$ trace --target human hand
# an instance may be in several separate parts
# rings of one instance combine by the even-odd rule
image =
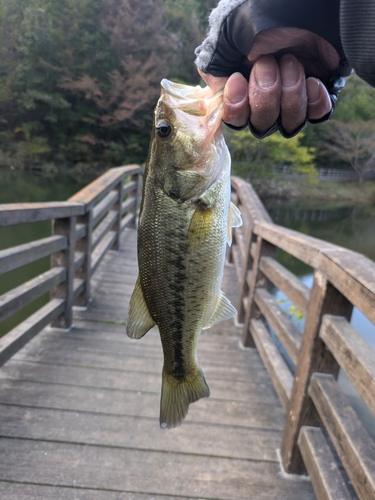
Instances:
[[[224,88],[224,109],[223,120],[230,125],[240,128],[250,120],[252,131],[259,136],[269,135],[278,118],[285,136],[291,136],[300,130],[307,118],[312,121],[319,120],[329,114],[332,108],[332,102],[328,91],[319,77],[325,77],[339,66],[339,56],[332,46],[314,34],[293,28],[278,28],[261,33],[256,38],[247,59],[253,64],[248,82],[238,71],[229,77],[218,77],[200,72],[201,76],[214,92]],[[288,52],[278,60],[268,53],[277,53],[283,50]],[[310,76],[306,79],[306,73],[318,76]]]
[[[340,38],[339,15],[339,3],[322,0],[283,0],[221,0],[210,16],[210,29],[206,39],[196,50],[196,63],[202,77],[214,91],[224,88],[224,121],[236,128],[245,128],[247,121],[250,129],[256,137],[262,138],[278,130],[285,137],[291,137],[299,132],[307,121],[317,123],[328,120],[332,113],[339,93],[352,69],[344,53]]]

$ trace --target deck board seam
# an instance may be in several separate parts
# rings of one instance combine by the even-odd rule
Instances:
[[[172,451],[168,450],[138,447],[124,446],[76,441],[63,440],[43,438],[37,438],[17,436],[8,436],[0,433],[0,439],[5,439],[22,441],[35,442],[54,444],[65,444],[73,446],[96,448],[103,448],[141,452],[170,455]],[[227,455],[221,455],[205,453],[201,453],[185,452],[173,450],[174,455],[186,456],[221,459],[224,460],[236,460],[244,462],[259,463],[274,463],[279,464],[278,460],[246,458]],[[276,454],[276,448],[275,450],[275,456]]]
[[[0,402],[0,406],[23,408],[28,408],[38,410],[45,410],[53,412],[60,412],[73,413],[88,414],[92,415],[113,417],[117,418],[126,417],[132,418],[140,420],[145,420],[155,422],[155,418],[153,417],[143,416],[131,414],[123,414],[81,409],[80,410],[65,408],[61,408],[45,406],[39,406],[27,404]],[[233,428],[245,431],[257,431],[275,433],[281,433],[284,429],[281,427],[264,427],[248,426],[229,423],[231,424],[220,423],[214,422],[214,423],[196,420],[192,421],[187,420],[184,424],[186,426],[193,426],[198,425],[223,428]]]

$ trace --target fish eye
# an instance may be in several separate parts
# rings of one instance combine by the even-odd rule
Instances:
[[[162,120],[157,123],[156,130],[159,137],[163,139],[166,139],[170,137],[173,131],[172,127],[166,120]]]

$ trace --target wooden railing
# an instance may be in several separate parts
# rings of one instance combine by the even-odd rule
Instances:
[[[280,400],[286,411],[286,419],[280,453],[283,466],[287,473],[302,473],[308,470],[318,499],[352,499],[354,494],[342,474],[342,464],[359,499],[367,500],[375,499],[375,445],[335,380],[340,368],[344,371],[370,410],[375,416],[375,353],[349,324],[353,306],[359,309],[371,322],[375,324],[375,263],[359,254],[274,224],[250,185],[235,176],[232,180],[232,198],[242,212],[244,225],[234,231],[234,242],[228,258],[235,264],[240,286],[240,297],[238,307],[238,321],[243,324],[243,345],[256,346],[272,380]],[[314,276],[312,288],[308,289],[297,277],[274,259],[279,248],[313,268]],[[302,334],[269,292],[272,285],[281,290],[304,315],[304,329]],[[295,366],[294,374],[270,335],[270,326]]]
[[[0,206],[0,227],[51,220],[53,224],[52,236],[0,251],[0,275],[45,257],[51,256],[51,266],[49,270],[24,283],[0,296],[0,323],[49,291],[50,301],[0,339],[0,366],[4,363],[48,324],[58,328],[67,329],[71,328],[73,306],[86,307],[90,298],[90,281],[103,257],[110,248],[118,249],[121,233],[127,227],[135,227],[137,210],[139,205],[142,169],[137,164],[111,169],[65,202],[5,204]]]

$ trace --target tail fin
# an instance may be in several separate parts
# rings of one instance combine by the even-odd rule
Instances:
[[[160,410],[160,426],[162,429],[173,428],[179,426],[187,415],[188,409],[190,404],[202,398],[210,396],[210,391],[202,371],[199,367],[196,375],[188,377],[187,379],[180,381],[166,374],[163,368],[162,379],[162,388]]]

